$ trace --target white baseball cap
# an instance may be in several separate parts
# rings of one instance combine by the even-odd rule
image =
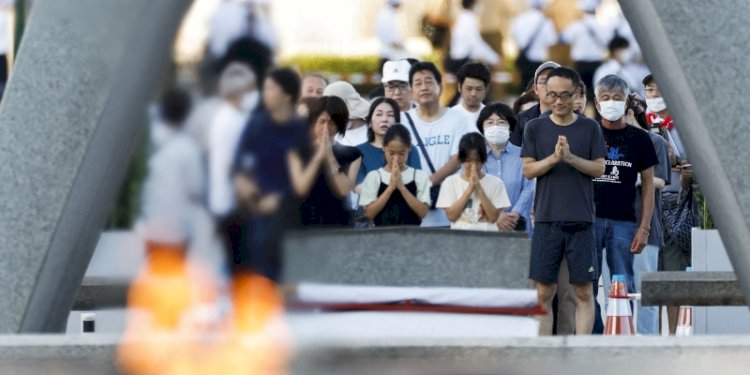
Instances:
[[[562,66],[561,65],[553,61],[549,61],[542,63],[536,70],[534,76],[534,83],[538,82],[537,81],[538,76],[544,71],[548,69],[554,69],[559,68]]]
[[[324,90],[323,96],[335,96],[341,98],[346,104],[349,111],[349,119],[364,119],[367,117],[370,105],[368,101],[362,98],[360,95],[350,83],[343,81],[339,81],[329,84]]]
[[[398,81],[409,82],[409,72],[411,68],[411,64],[406,60],[401,60],[397,61],[386,61],[383,67],[382,83],[386,83],[392,81]]]

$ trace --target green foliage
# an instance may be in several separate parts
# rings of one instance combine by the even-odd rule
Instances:
[[[302,73],[315,72],[334,73],[344,75],[356,73],[373,73],[377,72],[379,65],[379,59],[375,56],[351,57],[327,56],[303,55],[299,55],[287,59],[282,62],[282,65],[291,66],[296,68]]]
[[[373,74],[378,73],[379,63],[379,56],[341,56],[319,55],[296,55],[288,58],[282,61],[281,65],[297,68],[303,74],[313,72],[331,73],[345,76],[358,73],[363,74]],[[437,55],[422,56],[422,60],[438,63]]]
[[[701,229],[716,229],[705,197],[697,184],[694,184],[695,197],[695,201],[698,205],[700,211],[701,217]]]
[[[130,229],[134,223],[139,214],[141,190],[147,173],[147,152],[148,138],[144,137],[137,148],[128,168],[127,173],[121,186],[116,201],[105,228],[109,230],[114,229]]]

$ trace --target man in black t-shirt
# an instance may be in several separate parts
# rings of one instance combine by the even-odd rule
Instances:
[[[647,246],[654,201],[654,166],[658,161],[653,145],[647,133],[627,124],[625,118],[626,100],[629,94],[629,86],[625,80],[615,75],[607,75],[596,84],[595,92],[596,96],[595,105],[602,118],[601,126],[607,148],[606,167],[604,175],[594,180],[596,211],[595,227],[599,274],[601,274],[603,251],[606,247],[607,265],[612,275],[616,274],[625,276],[629,292],[635,292],[633,264],[635,254],[639,254]],[[636,182],[640,173],[643,200],[640,224],[636,222],[635,202],[636,192]],[[604,333],[600,310],[597,304],[594,333]],[[595,297],[598,289],[595,285],[594,290]]]
[[[541,319],[540,334],[547,335],[552,333],[551,303],[555,294],[558,275],[563,258],[567,259],[570,283],[573,287],[576,304],[576,334],[591,334],[594,318],[593,281],[597,279],[594,227],[594,192],[592,178],[601,176],[604,171],[605,150],[601,130],[596,122],[573,113],[573,98],[580,79],[575,71],[568,68],[556,68],[549,72],[546,84],[546,96],[552,107],[551,116],[536,119],[529,122],[524,133],[521,155],[524,163],[524,174],[528,179],[537,178],[537,187],[534,206],[535,218],[530,269],[530,278],[536,282],[539,302],[548,313]]]

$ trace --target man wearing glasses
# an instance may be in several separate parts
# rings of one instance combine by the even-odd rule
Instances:
[[[510,137],[510,142],[520,147],[522,142],[525,125],[530,121],[539,117],[543,114],[551,109],[551,105],[548,101],[546,95],[546,85],[547,77],[550,71],[562,66],[554,61],[547,61],[540,65],[536,70],[534,76],[533,90],[535,94],[539,99],[539,103],[525,111],[518,113],[517,118],[517,125]]]
[[[530,270],[530,278],[536,282],[539,301],[548,313],[541,317],[540,334],[551,335],[553,325],[551,306],[557,287],[558,275],[563,258],[567,260],[570,283],[573,287],[576,305],[575,322],[577,334],[591,334],[594,320],[594,305],[592,283],[598,277],[597,256],[595,250],[595,235],[593,223],[595,218],[593,178],[601,176],[605,170],[605,145],[601,129],[595,121],[576,114],[573,110],[575,92],[581,79],[575,71],[563,67],[551,70],[547,76],[546,85],[546,97],[551,109],[550,115],[530,121],[524,133],[521,155],[524,165],[523,173],[528,179],[537,178],[537,187],[534,206],[535,225],[533,234]]]
[[[395,100],[398,104],[402,113],[410,110],[415,106],[412,102],[412,91],[409,82],[409,72],[412,65],[406,60],[401,60],[397,61],[388,61],[384,63],[382,80],[384,91],[384,97]]]

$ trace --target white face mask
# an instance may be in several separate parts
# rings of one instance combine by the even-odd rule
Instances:
[[[625,112],[625,108],[626,104],[625,101],[618,101],[611,100],[607,101],[599,102],[600,107],[599,112],[601,116],[609,121],[616,121],[620,119],[624,116]]]
[[[659,98],[647,99],[646,98],[646,102],[648,109],[652,112],[660,112],[666,109],[667,107],[663,97],[657,97]]]
[[[485,129],[485,138],[488,143],[494,145],[502,145],[506,144],[509,139],[510,135],[509,128],[502,126],[493,126]]]

